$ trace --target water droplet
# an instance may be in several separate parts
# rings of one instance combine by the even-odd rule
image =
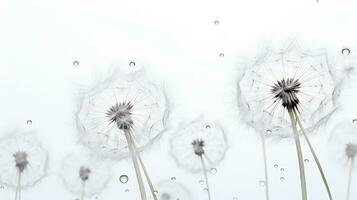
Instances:
[[[233,197],[233,200],[238,200],[238,197]]]
[[[157,195],[158,193],[157,189],[156,191],[155,189],[154,194]]]
[[[176,180],[176,177],[171,177],[171,180],[174,181]]]
[[[352,122],[353,124],[357,124],[357,119],[353,119]]]
[[[274,168],[278,168],[278,164],[274,164]]]
[[[305,164],[306,163],[309,163],[309,159],[304,159]]]
[[[219,56],[220,58],[224,58],[225,54],[224,56],[224,53],[220,53]]]
[[[127,175],[121,175],[119,179],[121,183],[127,183],[129,179]]]
[[[128,189],[123,190],[126,192],[127,192],[131,191]]]
[[[260,186],[265,186],[265,181],[264,180],[260,180],[259,183]]]
[[[32,120],[27,120],[27,125],[32,125]]]
[[[136,65],[136,63],[134,62],[130,62],[129,65],[131,67],[135,67]]]
[[[210,170],[211,174],[216,174],[217,173],[217,169],[215,168],[211,168]]]
[[[73,64],[73,66],[78,66],[79,65],[79,61],[74,61]]]
[[[214,22],[215,25],[219,25],[219,21],[217,20],[215,21]]]
[[[211,125],[207,124],[205,127],[205,128],[210,129],[211,127]]]
[[[284,181],[286,179],[284,177],[280,177],[280,181]]]
[[[269,135],[273,134],[272,133],[272,132],[269,128],[267,131],[266,129],[266,134]]]
[[[202,185],[204,184],[204,180],[199,180],[199,184]]]
[[[1,185],[0,184],[0,189],[5,189],[5,186]]]
[[[208,192],[208,188],[207,189],[206,187],[202,189],[206,192]]]
[[[350,49],[346,47],[344,47],[341,51],[342,55],[346,56],[350,54]]]
[[[281,168],[280,171],[285,171],[285,169],[283,168]]]

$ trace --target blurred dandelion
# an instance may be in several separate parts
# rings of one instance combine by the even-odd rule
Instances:
[[[350,191],[352,179],[352,175],[353,169],[355,166],[355,159],[357,152],[357,126],[351,122],[347,123],[346,121],[340,123],[332,130],[332,134],[330,138],[331,147],[333,147],[329,149],[332,149],[333,155],[336,155],[337,160],[340,162],[342,161],[346,165],[348,165],[349,170],[347,185],[346,199],[349,200],[350,198]]]
[[[113,76],[101,83],[87,93],[83,98],[77,116],[77,126],[81,134],[82,142],[96,152],[100,152],[102,155],[109,156],[113,158],[121,158],[130,155],[133,161],[140,189],[142,199],[146,200],[146,194],[142,176],[142,171],[147,181],[152,195],[156,200],[155,191],[139,153],[139,149],[143,149],[153,143],[166,129],[166,121],[169,111],[166,97],[160,88],[156,85],[144,79],[141,73],[137,73],[122,77]]]
[[[171,152],[176,161],[178,165],[192,172],[198,172],[202,170],[204,176],[208,194],[208,198],[211,199],[210,189],[209,186],[207,172],[212,166],[218,164],[223,158],[227,149],[227,145],[224,133],[221,127],[217,124],[210,124],[204,123],[200,121],[195,121],[188,125],[183,129],[178,132],[176,136],[172,139],[171,148]]]
[[[110,171],[108,166],[106,162],[102,159],[96,157],[90,156],[85,153],[76,153],[68,155],[63,161],[60,174],[63,181],[67,189],[71,192],[76,195],[80,195],[80,199],[84,200],[85,196],[92,196],[100,193],[105,187],[110,177]]]
[[[298,156],[302,194],[303,199],[307,199],[304,166],[299,136],[300,132],[304,137],[314,158],[328,193],[330,199],[332,199],[328,185],[320,163],[308,138],[307,133],[312,131],[326,122],[335,110],[335,106],[333,100],[335,86],[332,78],[330,69],[324,52],[303,52],[296,44],[292,43],[287,48],[276,52],[267,50],[263,55],[249,66],[247,68],[238,86],[239,102],[239,106],[244,116],[243,120],[249,125],[253,127],[261,135],[265,164],[266,179],[268,179],[266,164],[265,137],[273,137],[286,138],[292,136],[286,135],[292,127]],[[266,194],[268,200],[268,189],[267,189]]]
[[[0,151],[0,182],[9,186],[15,188],[15,200],[21,200],[22,190],[24,188],[33,186],[45,176],[47,164],[47,153],[41,146],[37,140],[28,134],[20,134],[16,133],[13,135],[0,139],[0,146],[2,147],[2,151]]]
[[[191,195],[189,191],[185,186],[180,183],[176,181],[175,182],[171,181],[164,181],[158,184],[157,183],[158,193],[158,200],[190,200],[192,199]]]

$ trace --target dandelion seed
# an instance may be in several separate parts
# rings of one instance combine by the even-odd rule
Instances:
[[[176,182],[168,181],[163,181],[157,185],[158,191],[158,200],[191,200],[192,198],[192,196],[188,189],[183,185],[179,182],[175,181]]]
[[[263,56],[248,67],[239,84],[238,90],[241,95],[239,98],[240,109],[244,114],[246,123],[250,125],[260,133],[262,139],[264,159],[266,163],[265,136],[274,137],[285,138],[293,136],[295,142],[298,155],[302,193],[303,199],[307,199],[304,166],[301,150],[299,135],[302,134],[307,142],[318,168],[330,198],[332,199],[327,182],[319,161],[309,140],[306,134],[312,131],[326,122],[330,117],[336,108],[333,101],[334,97],[334,84],[326,58],[325,53],[302,52],[294,43],[286,49],[278,52],[267,51]],[[262,134],[267,130],[272,130],[272,134]],[[284,133],[291,133],[291,128],[294,134],[287,135]],[[268,188],[265,192],[268,200]],[[265,166],[266,176],[267,178],[267,170]]]
[[[347,165],[349,169],[348,168],[349,174],[348,172],[347,186],[346,199],[349,200],[350,198],[350,193],[352,178],[352,173],[355,166],[355,159],[357,152],[357,127],[353,123],[346,121],[340,123],[335,127],[334,127],[332,131],[332,135],[330,138],[330,146],[331,151],[336,158],[337,162],[341,163],[341,161]]]
[[[139,184],[142,200],[146,200],[146,195],[142,173],[147,181],[152,195],[156,199],[153,186],[140,156],[139,149],[143,149],[147,147],[157,139],[166,129],[166,120],[169,112],[165,95],[159,87],[143,79],[141,75],[136,75],[132,77],[116,77],[105,81],[89,92],[84,98],[77,116],[77,126],[82,134],[83,138],[84,144],[103,155],[113,158],[122,158],[130,155],[132,159]]]
[[[16,189],[15,194],[15,200],[21,200],[22,196],[22,189],[32,186],[38,182],[45,176],[47,164],[47,154],[45,150],[41,147],[38,141],[34,138],[27,134],[20,134],[16,133],[13,135],[0,139],[0,146],[2,147],[2,151],[0,151],[0,183],[7,185]]]
[[[208,192],[208,198],[211,199],[210,188],[208,183],[207,170],[209,170],[211,165],[215,165],[219,163],[223,158],[225,154],[227,147],[225,136],[223,131],[218,124],[211,124],[209,129],[207,129],[205,124],[199,121],[195,121],[188,125],[183,129],[178,132],[176,136],[172,139],[171,148],[171,152],[176,161],[178,165],[192,172],[196,172],[203,171],[204,176],[206,185]]]
[[[65,186],[69,191],[75,195],[79,195],[81,196],[80,200],[84,200],[85,196],[90,197],[99,194],[105,187],[110,177],[109,174],[110,171],[107,164],[104,160],[94,157],[89,156],[85,151],[80,153],[76,152],[66,156],[62,163],[61,172],[60,174]]]

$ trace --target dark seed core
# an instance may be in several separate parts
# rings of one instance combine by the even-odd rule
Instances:
[[[28,164],[29,163],[27,159],[27,153],[22,151],[21,151],[14,153],[13,156],[15,160],[15,165],[18,169],[21,174],[24,171]]]
[[[346,154],[348,158],[354,158],[357,152],[357,145],[355,144],[350,143],[348,144],[347,145],[345,149]]]
[[[116,123],[118,128],[122,130],[126,130],[131,129],[133,128],[132,111],[133,106],[131,102],[129,101],[130,102],[125,102],[117,103],[113,106],[106,112],[106,116],[109,118],[110,123]]]
[[[91,170],[89,168],[82,166],[81,165],[79,172],[79,177],[80,177],[82,181],[87,181],[89,178],[89,174],[90,176]]]
[[[205,145],[203,140],[201,139],[196,139],[190,144],[192,144],[194,151],[195,154],[199,156],[202,156],[204,153],[204,148],[203,150],[204,145]]]
[[[271,87],[271,92],[274,96],[275,102],[281,100],[282,104],[283,107],[289,110],[294,109],[298,110],[299,98],[298,100],[297,94],[300,92],[301,84],[298,79],[288,78],[287,80],[283,79],[279,81],[278,81],[272,86]]]

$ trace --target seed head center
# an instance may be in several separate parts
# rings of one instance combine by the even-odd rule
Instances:
[[[290,78],[286,79],[283,79],[279,81],[278,81],[271,86],[271,92],[274,96],[272,97],[275,99],[275,103],[277,101],[281,101],[283,107],[289,110],[294,109],[298,109],[299,100],[297,96],[297,95],[300,91],[301,87],[301,84],[298,79]]]
[[[14,153],[13,156],[15,160],[15,165],[18,169],[21,174],[24,171],[28,164],[29,163],[27,159],[27,153],[22,151],[21,151]]]
[[[82,181],[87,181],[89,178],[89,174],[90,176],[91,170],[89,168],[82,166],[81,165],[79,172],[79,177],[80,177]]]
[[[202,156],[204,154],[204,150],[203,148],[205,144],[203,140],[201,139],[196,139],[190,144],[192,144],[194,151],[195,154],[199,156]]]
[[[127,102],[123,101],[125,102],[117,103],[111,107],[110,108],[106,113],[106,115],[111,123],[116,123],[118,128],[122,130],[131,129],[133,128],[133,124],[132,113],[133,106],[131,102],[129,101]]]

